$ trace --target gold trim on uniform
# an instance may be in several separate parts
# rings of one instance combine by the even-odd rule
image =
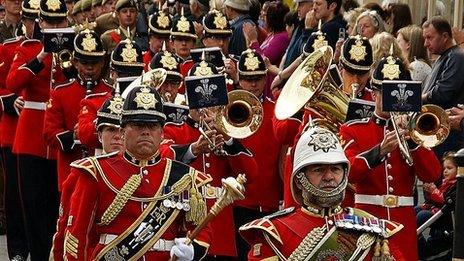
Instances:
[[[265,218],[261,218],[261,219],[250,222],[240,227],[239,230],[242,231],[248,230],[254,228],[262,230],[266,232],[270,235],[280,243],[283,244],[283,242],[280,236],[280,235],[274,225],[269,219]],[[265,223],[268,226],[264,226]]]
[[[25,12],[31,13],[34,14],[38,14],[39,12],[39,10],[37,9],[32,9],[24,7],[22,7],[22,11]],[[23,25],[24,27],[24,24]]]
[[[366,47],[362,45],[364,43],[359,35],[355,41],[355,45],[352,45],[350,51],[349,50],[350,58],[358,62],[364,60],[367,54],[366,49]]]
[[[316,227],[310,231],[300,243],[297,248],[293,251],[288,260],[305,260],[312,251],[321,240],[324,237],[326,229],[325,227]],[[334,230],[335,228],[336,227],[331,228]]]
[[[155,107],[158,102],[155,97],[154,93],[150,93],[150,89],[146,87],[144,87],[139,90],[142,92],[138,92],[135,97],[134,100],[137,104],[137,108],[145,108],[143,109],[148,110],[151,108],[155,109],[157,107]]]
[[[166,16],[164,12],[160,11],[159,14],[158,18],[157,16],[157,21],[156,21],[158,25],[159,26],[163,28],[167,28],[169,25],[169,17]]]
[[[213,22],[217,29],[223,29],[227,27],[227,19],[223,16],[221,12],[216,12],[217,15],[214,18],[214,22]]]
[[[78,160],[71,163],[70,166],[75,168],[84,170],[89,173],[97,180],[96,168],[95,167],[94,163],[91,158],[83,158],[85,159]]]
[[[77,258],[79,240],[75,237],[68,231],[66,231],[64,242],[65,247],[65,251],[69,254],[75,258]]]
[[[38,11],[38,10],[40,7],[40,0],[30,0],[29,3],[30,7],[34,9],[36,10],[34,11]]]
[[[186,18],[185,16],[181,16],[181,17],[178,22],[176,26],[177,26],[177,29],[181,32],[188,32],[190,28],[190,24]]]
[[[85,34],[85,38],[83,38],[82,42],[82,46],[84,51],[92,52],[96,50],[97,46],[96,40],[93,36],[93,35],[88,32],[88,33]]]
[[[212,69],[209,67],[207,62],[203,61],[201,61],[199,65],[200,66],[196,68],[194,74],[196,76],[209,76],[213,75]]]
[[[160,62],[163,66],[163,67],[171,70],[177,68],[178,63],[175,58],[174,58],[170,52],[164,52],[162,57],[161,58]]]
[[[109,104],[108,108],[112,114],[116,114],[120,115],[122,113],[124,101],[121,97],[115,97],[114,99],[110,100],[110,104]],[[116,118],[119,118],[117,115]]]
[[[42,10],[40,10],[40,13],[43,15],[51,17],[67,17],[67,12],[61,13],[55,13],[49,12]]]
[[[255,56],[254,53],[250,52],[248,52],[246,57],[245,60],[244,64],[247,70],[254,71],[259,68],[260,60],[259,62],[258,57]]]

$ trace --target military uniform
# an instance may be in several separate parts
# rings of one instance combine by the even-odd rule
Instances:
[[[158,11],[149,17],[148,22],[148,29],[149,37],[156,37],[160,39],[165,39],[165,43],[169,41],[171,26],[172,28],[172,21],[170,15],[162,11]],[[150,49],[144,53],[143,60],[146,66],[145,68],[146,72],[150,63],[155,54],[161,50],[154,50]]]
[[[93,158],[87,158],[73,163],[70,176],[78,175],[77,181],[70,205],[64,243],[65,256],[66,260],[102,259],[107,260],[126,259],[168,260],[170,249],[177,248],[178,242],[172,240],[186,235],[186,231],[193,223],[197,224],[204,218],[206,205],[199,191],[202,186],[209,182],[211,178],[181,163],[162,157],[157,153],[149,158],[142,160],[137,159],[127,150],[122,153],[115,153]],[[142,122],[164,124],[165,116],[162,112],[162,102],[158,92],[145,86],[132,89],[123,105],[121,124]],[[204,228],[193,242],[194,259],[200,259],[206,252],[210,242],[209,228]]]
[[[0,43],[3,43],[5,40],[10,39],[15,37],[15,32],[17,25],[12,24],[8,24],[5,20],[1,20],[0,23]]]
[[[18,96],[10,91],[6,89],[6,77],[13,61],[15,50],[23,41],[25,37],[19,37],[5,42],[0,47],[0,87],[2,112],[0,123],[0,145],[2,150],[3,166],[5,177],[5,190],[4,197],[6,217],[6,227],[8,246],[8,252],[10,259],[16,256],[27,257],[28,250],[25,232],[24,215],[21,205],[18,180],[17,159],[17,155],[12,153],[12,148],[16,130],[19,113],[15,109],[13,105]]]
[[[107,31],[115,29],[119,27],[119,22],[114,11],[109,13],[107,13],[103,14],[96,18],[96,26],[94,29],[97,34],[101,35],[105,33]]]
[[[47,146],[43,137],[43,128],[46,103],[49,99],[50,91],[54,85],[67,81],[59,68],[52,68],[52,54],[47,55],[41,63],[37,58],[44,45],[38,40],[26,40],[21,43],[20,47],[16,48],[15,57],[7,78],[7,88],[18,95],[22,94],[26,104],[19,117],[13,148],[13,152],[18,154],[18,164],[21,198],[26,220],[26,232],[31,258],[41,260],[48,259],[57,215],[59,198],[57,189],[56,162],[52,159],[56,158],[56,152]],[[57,22],[65,20],[67,16],[67,9],[64,1],[54,1],[49,0],[40,2],[39,10],[41,19],[50,22]]]
[[[405,228],[390,242],[398,244],[406,260],[417,260],[417,246],[416,221],[413,206],[413,188],[417,177],[425,182],[434,182],[440,177],[441,169],[440,163],[432,150],[410,143],[410,151],[414,162],[413,166],[409,166],[402,157],[398,147],[381,159],[380,154],[380,146],[387,132],[394,131],[389,119],[384,119],[375,114],[372,118],[357,120],[344,124],[340,130],[340,135],[345,148],[345,152],[351,163],[352,167],[349,177],[350,182],[356,185],[355,206],[381,218],[403,223]],[[399,59],[390,56],[382,59],[373,74],[373,88],[381,90],[381,80],[410,80],[409,72]],[[382,69],[390,66],[390,70]]]

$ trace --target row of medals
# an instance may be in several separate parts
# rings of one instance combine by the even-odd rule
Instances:
[[[385,226],[384,225],[384,221],[374,217],[372,218],[364,217],[360,217],[355,215],[343,214],[339,214],[334,217],[335,224],[337,227],[349,229],[355,229],[360,231],[373,232],[379,235],[383,231],[381,227]]]
[[[189,211],[191,207],[190,208],[189,200],[188,191],[184,191],[182,194],[182,196],[178,195],[173,196],[169,198],[163,200],[163,206],[167,208],[176,208],[179,210]]]

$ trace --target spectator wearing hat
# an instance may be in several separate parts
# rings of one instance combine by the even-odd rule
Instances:
[[[38,40],[30,39],[22,42],[20,46],[16,49],[14,59],[7,78],[7,88],[16,94],[24,97],[24,106],[20,114],[13,144],[13,152],[18,155],[17,163],[20,180],[20,187],[21,199],[26,222],[26,235],[30,252],[31,260],[47,260],[50,252],[52,238],[55,228],[55,224],[58,213],[58,199],[56,168],[56,151],[47,146],[43,138],[43,129],[46,104],[49,100],[50,92],[54,85],[67,81],[59,68],[52,65],[52,54],[44,51],[44,45]],[[67,27],[67,9],[64,1],[41,0],[39,7],[39,24],[41,29],[62,28]]]
[[[81,9],[83,13],[85,18],[88,22],[92,22],[95,21],[96,18],[95,14],[92,9],[92,0],[80,0],[82,1],[81,5]]]
[[[24,215],[20,200],[20,196],[17,163],[17,155],[12,153],[12,148],[16,131],[19,112],[14,105],[21,102],[22,98],[17,95],[6,88],[6,79],[15,55],[15,51],[21,44],[25,40],[32,37],[34,26],[34,20],[38,18],[39,10],[39,6],[30,0],[26,0],[22,2],[22,10],[21,23],[23,28],[25,28],[25,35],[10,39],[4,42],[0,47],[0,62],[2,65],[0,68],[0,97],[3,111],[0,121],[0,143],[2,154],[5,179],[5,185],[4,200],[6,216],[6,231],[8,255],[11,260],[25,260],[29,253],[25,231]]]
[[[208,0],[190,0],[189,2],[190,6],[189,7],[190,11],[196,22],[201,23],[203,19],[204,16],[208,13],[210,9]]]
[[[163,111],[163,103],[159,94],[152,87],[140,86],[131,90],[124,102],[121,117],[122,139],[125,146],[124,151],[93,158],[87,158],[74,163],[70,175],[78,176],[70,204],[69,215],[74,217],[72,223],[65,227],[63,234],[67,235],[65,242],[65,259],[70,260],[100,259],[105,257],[127,258],[125,259],[167,260],[175,255],[178,260],[199,260],[206,254],[210,241],[210,231],[207,226],[190,244],[186,244],[187,231],[191,229],[206,216],[205,202],[201,194],[202,187],[211,181],[211,178],[184,164],[165,158],[159,151],[166,117]],[[123,194],[115,194],[108,184],[117,184],[118,190],[122,190]],[[140,242],[137,236],[143,230],[148,232]],[[154,219],[150,216],[161,211],[163,218]],[[97,245],[93,248],[94,237],[99,239]],[[152,201],[148,205],[139,201]],[[133,230],[128,234],[128,229]]]
[[[0,44],[7,39],[15,37],[14,33],[20,22],[21,18],[21,0],[2,0],[1,3],[5,11],[5,15],[4,19],[0,20]]]
[[[161,97],[162,97],[163,101],[173,103],[179,104],[183,101],[186,101],[183,95],[179,93],[179,89],[183,82],[183,77],[180,72],[181,60],[177,55],[167,50],[163,47],[162,50],[155,54],[149,65],[150,70],[157,68],[161,68],[166,70],[167,74],[165,81],[161,84],[157,90]]]
[[[100,16],[104,12],[104,8],[102,2],[102,0],[92,0],[92,10],[96,18]]]
[[[254,26],[254,23],[248,13],[250,9],[251,3],[247,0],[226,0],[224,4],[225,6],[225,13],[227,18],[230,22],[230,26],[232,30],[232,35],[229,46],[229,53],[235,55],[239,55],[248,48],[245,37],[243,31],[243,24],[246,22],[252,23]]]
[[[149,41],[150,49],[144,53],[143,60],[145,64],[145,69],[147,70],[151,60],[156,53],[160,51],[164,43],[169,45],[170,39],[170,34],[172,26],[172,21],[169,15],[163,11],[159,11],[152,14],[149,18],[149,25],[148,23],[149,29]]]
[[[401,223],[405,227],[390,241],[392,245],[397,245],[405,260],[418,260],[416,225],[413,196],[413,189],[417,177],[424,182],[433,182],[439,179],[441,171],[440,162],[431,150],[416,144],[412,140],[408,140],[410,152],[414,162],[412,166],[406,163],[398,147],[398,139],[391,123],[390,112],[383,111],[382,80],[402,80],[411,81],[409,70],[401,60],[391,55],[382,59],[372,74],[372,82],[371,86],[374,91],[375,107],[373,117],[350,121],[341,126],[340,131],[341,138],[345,153],[351,164],[351,168],[348,181],[356,186],[355,207],[371,213],[377,217]],[[400,126],[400,134],[404,131]]]
[[[291,145],[298,129],[300,122],[295,120],[291,120],[279,121],[274,118],[274,110],[275,104],[268,98],[263,95],[266,80],[267,70],[264,60],[260,54],[253,50],[247,49],[240,57],[238,64],[239,88],[250,92],[260,99],[263,107],[263,121],[261,125],[255,133],[241,141],[244,147],[250,150],[254,157],[258,166],[259,171],[257,175],[253,175],[253,171],[247,172],[247,197],[243,200],[236,202],[234,209],[234,222],[237,227],[241,226],[248,222],[266,215],[279,209],[279,203],[283,198],[283,185],[280,172],[281,156],[282,149],[287,145]],[[246,260],[247,255],[249,248],[248,244],[239,236],[238,231],[236,231],[237,248],[239,260]],[[267,137],[266,142],[262,142],[262,137]]]
[[[110,92],[112,88],[107,83],[102,80],[102,71],[104,63],[105,52],[98,35],[94,32],[87,29],[77,35],[74,42],[73,62],[78,72],[77,78],[66,84],[58,86],[50,93],[50,101],[47,106],[44,122],[44,137],[49,146],[58,150],[57,167],[58,165],[58,186],[61,192],[62,184],[70,172],[69,163],[82,157],[83,150],[76,132],[76,125],[78,121],[79,106],[81,101],[87,95],[94,93]]]
[[[101,145],[96,134],[97,132],[95,128],[95,120],[97,117],[97,112],[98,110],[106,99],[114,95],[113,92],[102,92],[89,94],[80,102],[80,111],[78,117],[77,135],[81,143],[92,152],[97,149],[101,149]],[[140,47],[133,41],[127,39],[120,42],[112,52],[110,60],[110,76],[113,81],[116,82],[118,78],[127,77],[134,77],[139,76],[143,73],[144,65],[142,61],[142,52]],[[118,92],[122,92],[124,91],[119,84],[115,82],[115,91],[118,86]]]
[[[98,156],[124,150],[120,133],[120,123],[122,108],[124,101],[124,99],[118,95],[104,99],[103,104],[96,114],[92,122],[94,126],[95,133],[94,135],[98,136],[98,140],[101,144],[102,150],[97,156]],[[69,211],[72,193],[73,193],[78,177],[75,175],[70,175],[63,184],[63,187],[60,200],[63,211],[57,222],[57,231],[54,236],[53,241],[53,249],[51,255],[55,261],[63,260],[65,235],[64,234],[69,216]]]
[[[296,4],[296,8],[299,20],[299,25],[294,29],[292,37],[288,46],[286,50],[285,55],[279,67],[282,70],[290,65],[296,59],[301,55],[303,46],[308,39],[304,37],[305,25],[305,20],[307,13],[313,9],[313,0],[293,0]],[[309,37],[309,35],[306,36]]]
[[[173,24],[171,30],[171,39],[173,50],[178,56],[184,60],[189,59],[190,55],[190,50],[194,47],[197,37],[193,21],[184,16],[183,11],[181,11],[181,15],[179,19],[173,20]]]
[[[137,36],[136,31],[136,26],[138,11],[136,2],[133,0],[118,0],[115,7],[116,13],[115,12],[119,24],[118,28],[106,31],[101,37],[102,42],[105,50],[109,54],[113,51],[116,45],[122,40],[127,38],[135,40],[137,43],[142,40]]]

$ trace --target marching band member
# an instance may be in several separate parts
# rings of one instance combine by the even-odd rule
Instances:
[[[149,41],[150,49],[144,53],[143,57],[143,61],[146,65],[145,69],[147,72],[150,62],[155,54],[162,50],[163,43],[169,43],[170,31],[171,31],[172,23],[170,16],[163,11],[158,11],[149,17],[148,25],[149,29],[148,34],[149,32]]]

